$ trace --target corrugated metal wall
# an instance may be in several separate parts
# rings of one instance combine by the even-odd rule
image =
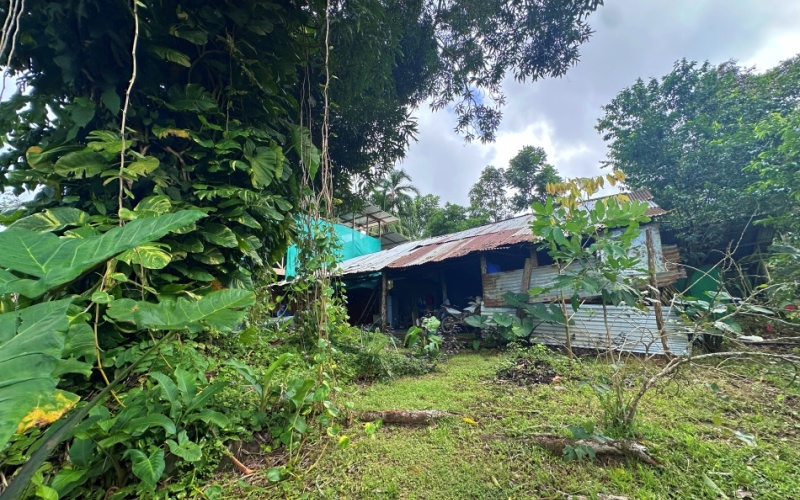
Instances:
[[[613,349],[646,354],[664,354],[653,311],[642,311],[628,306],[607,306],[608,316],[608,324],[607,328],[603,315],[602,305],[583,305],[573,317],[575,324],[569,328],[573,348],[604,350],[610,345]],[[665,311],[665,320],[669,347],[672,354],[681,355],[687,353],[690,347],[688,340],[688,331],[682,319],[675,314]],[[535,327],[533,341],[551,345],[566,345],[566,331],[564,325],[553,323],[543,323]],[[487,307],[482,308],[482,314],[489,316],[501,312],[515,314],[515,309],[506,307]]]
[[[483,275],[483,303],[490,306],[498,306],[505,305],[504,294],[510,291],[515,293],[519,293],[524,289],[522,288],[523,268],[517,270],[487,274]]]

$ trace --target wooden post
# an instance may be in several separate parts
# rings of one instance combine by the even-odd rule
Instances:
[[[648,266],[649,282],[653,300],[653,306],[657,327],[664,352],[668,356],[672,356],[668,343],[667,333],[664,322],[660,291],[658,287],[655,259],[655,254],[654,245],[651,228],[645,228]]]
[[[532,259],[528,257],[525,261],[521,282],[520,291],[521,294],[527,294],[530,290],[530,282],[532,270]],[[523,319],[525,315],[524,309],[520,307],[517,310],[517,316],[521,319]]]
[[[440,269],[439,276],[441,284],[442,294],[442,301],[443,305],[447,301],[448,297],[448,290],[447,286],[446,275],[444,271]]]
[[[536,248],[535,246],[531,245],[530,249],[530,253],[531,267],[537,267],[539,266]]]
[[[381,288],[381,304],[380,308],[381,320],[381,327],[382,331],[386,331],[387,327],[387,313],[388,291],[388,280],[386,271],[382,271]]]
[[[481,274],[482,276],[487,274],[487,262],[485,254],[481,254],[480,257],[480,264]]]

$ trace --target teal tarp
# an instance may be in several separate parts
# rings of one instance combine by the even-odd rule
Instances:
[[[381,250],[380,240],[362,233],[351,228],[338,224],[333,224],[323,221],[317,221],[315,231],[333,227],[340,246],[338,250],[337,261],[339,262],[363,255],[377,252]],[[295,244],[288,248],[285,270],[287,278],[296,276],[298,263],[298,248]]]

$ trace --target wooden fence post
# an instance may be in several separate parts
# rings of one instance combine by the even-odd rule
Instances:
[[[664,352],[668,356],[672,356],[668,343],[668,338],[663,316],[663,311],[660,291],[658,287],[655,259],[655,254],[654,245],[651,228],[645,228],[648,266],[649,282],[653,299],[653,306],[657,327]]]

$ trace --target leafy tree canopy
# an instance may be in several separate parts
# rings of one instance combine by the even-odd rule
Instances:
[[[412,238],[417,239],[428,236],[428,225],[436,213],[442,210],[440,206],[440,197],[432,194],[415,196],[411,205],[410,210],[405,222],[408,231],[408,235]]]
[[[470,206],[469,211],[472,217],[483,219],[493,222],[501,221],[511,216],[510,202],[506,192],[507,184],[504,169],[488,165],[482,172],[478,181],[469,191]]]
[[[447,202],[441,209],[435,210],[430,216],[426,226],[426,236],[437,236],[454,233],[482,225],[489,222],[485,215],[469,216],[469,209],[460,205]]]
[[[511,159],[505,173],[505,177],[509,187],[517,190],[510,200],[514,210],[520,212],[529,210],[533,201],[543,201],[547,195],[546,188],[548,183],[553,184],[563,182],[554,166],[547,162],[547,155],[542,147],[524,146],[515,157]]]
[[[685,245],[684,252],[692,263],[702,261],[709,250],[721,244],[726,229],[768,209],[759,195],[750,189],[759,179],[758,170],[745,168],[769,146],[769,139],[756,132],[757,125],[772,113],[789,111],[796,105],[800,84],[800,58],[794,58],[763,74],[757,74],[732,62],[715,65],[684,60],[676,62],[672,72],[660,79],[640,80],[622,92],[604,108],[605,115],[596,126],[609,144],[609,165],[624,172],[631,188],[649,188],[660,206],[671,211],[670,220],[681,231]]]
[[[354,173],[367,177],[379,176],[405,154],[406,147],[417,131],[412,111],[427,101],[437,110],[452,105],[457,117],[455,129],[469,140],[493,141],[502,117],[503,95],[502,82],[509,73],[519,81],[535,81],[542,78],[561,76],[579,59],[579,48],[592,34],[586,18],[602,4],[601,0],[558,0],[506,2],[488,2],[480,0],[357,0],[348,2],[332,1],[331,44],[334,48],[331,71],[336,77],[330,89],[333,101],[331,151],[340,196],[353,191]]]

